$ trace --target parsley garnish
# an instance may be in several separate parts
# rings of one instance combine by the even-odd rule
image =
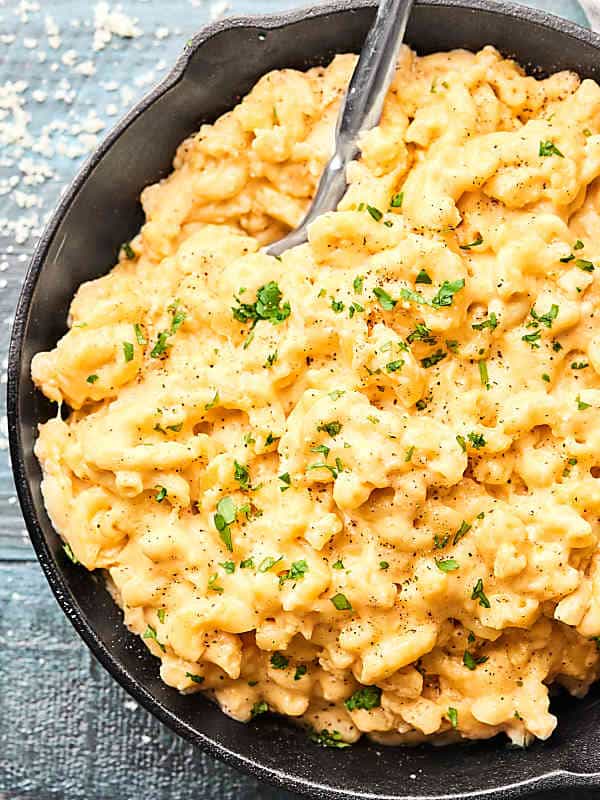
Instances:
[[[560,150],[556,146],[552,141],[548,140],[544,141],[540,141],[539,148],[539,156],[558,156],[564,159],[564,156]]]
[[[341,749],[352,746],[348,743],[342,740],[342,735],[336,730],[331,731],[324,729],[319,732],[312,730],[309,733],[309,738],[311,742],[323,747],[329,747]]]
[[[276,282],[271,281],[258,289],[255,302],[251,304],[242,303],[238,298],[234,298],[238,304],[237,308],[232,308],[232,312],[235,319],[242,323],[252,322],[251,330],[260,320],[268,320],[274,325],[280,324],[289,317],[291,310],[289,302],[280,305],[283,296]]]
[[[265,364],[265,368],[269,368],[272,367],[277,360],[278,358],[278,352],[276,349],[274,352],[268,355]]]
[[[585,259],[576,259],[575,264],[578,268],[586,272],[593,272],[595,268],[594,264],[590,261]]]
[[[283,560],[283,556],[276,558],[268,556],[263,559],[259,565],[258,572],[265,573],[269,571],[278,563]]]
[[[470,524],[463,520],[460,527],[455,534],[453,540],[453,545],[457,545],[460,540],[465,536],[472,527]]]
[[[232,561],[227,561],[225,562],[220,562],[219,564],[224,570],[227,574],[233,574],[235,571],[235,563]]]
[[[79,560],[75,556],[71,547],[68,543],[63,543],[63,549],[65,553],[69,559],[73,564],[80,564]]]
[[[157,611],[157,616],[161,624],[164,624],[165,620],[166,612],[164,608],[159,608]]]
[[[391,200],[390,205],[391,208],[401,208],[403,204],[404,195],[403,191],[398,193],[394,194]]]
[[[479,600],[479,605],[487,609],[491,608],[491,604],[484,591],[483,581],[480,577],[477,581],[473,589],[471,597],[472,600]]]
[[[572,362],[570,366],[572,370],[579,370],[587,368],[590,364],[587,362],[582,361],[580,362]]]
[[[417,323],[415,329],[407,337],[407,342],[410,344],[417,340],[429,344],[435,344],[436,340],[434,336],[433,337],[429,328],[425,325],[421,323]]]
[[[350,712],[357,709],[370,710],[374,708],[380,707],[382,690],[376,686],[365,686],[354,692],[351,697],[344,701],[344,704]]]
[[[450,721],[452,728],[456,729],[458,725],[458,712],[456,708],[452,707],[448,707],[447,714],[449,722]]]
[[[352,319],[356,312],[364,312],[364,309],[365,310],[363,306],[355,302],[353,302],[349,307],[348,311],[349,313],[349,318]]]
[[[251,711],[251,718],[253,719],[262,714],[268,712],[268,706],[265,701],[255,702]]]
[[[463,452],[466,452],[467,448],[466,440],[465,439],[462,435],[458,434],[457,433],[456,438],[456,439]]]
[[[392,373],[397,371],[401,369],[405,362],[401,359],[395,361],[389,362],[386,364],[385,368],[388,373]]]
[[[168,493],[166,488],[163,486],[156,486],[155,488],[158,490],[155,499],[158,503],[162,503],[167,496]]]
[[[249,476],[249,472],[246,466],[238,463],[237,460],[234,460],[234,479],[239,483],[240,487],[244,492],[250,489]]]
[[[481,358],[478,363],[479,372],[480,376],[481,383],[488,391],[490,388],[489,377],[488,372],[487,361]]]
[[[441,361],[446,358],[448,354],[441,350],[437,350],[436,352],[426,357],[421,359],[421,365],[425,368],[429,368],[437,364]]]
[[[294,681],[297,681],[301,679],[307,672],[307,666],[303,664],[299,664],[296,668],[294,676]]]
[[[538,314],[533,306],[530,313],[535,322],[535,323],[541,324],[550,329],[554,321],[558,316],[559,312],[559,308],[557,304],[552,304],[550,310],[544,314],[538,316]]]
[[[539,348],[539,342],[541,338],[541,332],[538,330],[533,333],[525,335],[521,337],[523,342],[529,343],[533,350]]]
[[[127,259],[132,260],[136,259],[136,254],[131,246],[130,242],[126,242],[121,245],[121,249],[122,249]]]
[[[492,312],[487,319],[481,322],[482,323],[472,324],[472,329],[477,330],[482,330],[486,328],[494,331],[498,324],[496,313]]]
[[[416,277],[415,282],[417,284],[425,284],[430,285],[433,283],[431,278],[425,269],[421,269]]]
[[[240,562],[240,569],[254,568],[254,562],[252,557],[247,558],[249,559],[245,559]]]
[[[337,570],[341,570],[345,568],[344,567],[343,562],[339,559],[334,563],[332,564],[332,568]]]
[[[487,443],[483,435],[483,434],[472,432],[470,432],[467,437],[470,442],[475,449],[480,449],[486,446]]]
[[[151,358],[158,358],[165,353],[168,347],[168,341],[169,333],[165,331],[158,334],[157,340],[151,352]]]
[[[286,669],[289,664],[289,659],[280,653],[276,652],[277,653],[273,653],[270,659],[270,662],[274,669],[281,670]]]
[[[86,378],[86,382],[90,384],[93,384],[99,380],[99,376],[96,374],[91,374]]]
[[[451,306],[455,294],[464,288],[465,284],[465,279],[460,279],[452,282],[444,281],[437,293],[431,301],[433,306],[437,308]]]
[[[364,276],[356,276],[353,281],[353,289],[356,294],[362,294],[364,283]]]
[[[389,311],[393,309],[398,301],[393,300],[389,294],[383,289],[379,287],[375,287],[373,290],[373,294],[378,298],[379,303],[384,310]]]
[[[280,583],[289,580],[297,580],[303,578],[304,576],[309,570],[306,560],[302,559],[303,560],[296,561],[292,563],[290,569],[283,574],[280,578]]]
[[[140,324],[136,323],[133,327],[134,327],[134,331],[137,343],[140,345],[146,345],[147,341],[144,334]]]
[[[195,683],[196,683],[200,684],[204,682],[205,678],[202,676],[196,675],[189,672],[186,672],[186,677],[188,678]]]
[[[230,527],[236,520],[236,511],[235,506],[231,497],[225,497],[218,501],[216,513],[213,518],[214,525],[218,532],[221,539],[229,552],[233,551],[232,539]]]
[[[366,208],[371,217],[377,222],[381,221],[383,214],[380,210],[373,206],[367,204]]]
[[[435,559],[436,565],[440,571],[446,573],[458,570],[460,568],[460,564],[456,560],[451,558],[441,560]]]
[[[434,549],[444,549],[448,543],[449,539],[449,534],[444,535],[443,537],[438,534],[434,534]]]
[[[332,421],[332,422],[320,424],[317,428],[317,432],[326,432],[329,436],[334,437],[340,433],[342,428],[342,424],[338,421]]]
[[[415,450],[415,446],[412,446],[407,449],[405,457],[405,462],[408,463],[412,461],[412,458]]]
[[[591,407],[591,405],[581,400],[580,395],[577,395],[576,401],[578,410],[585,410]]]
[[[341,593],[337,593],[337,594],[330,598],[331,602],[338,611],[343,611],[352,610],[351,604],[348,600],[345,595]]]
[[[164,653],[166,650],[165,646],[158,640],[156,630],[152,626],[148,624],[146,630],[143,635],[143,639],[150,639],[155,641]]]
[[[213,591],[221,595],[224,591],[223,587],[219,586],[216,582],[218,579],[218,575],[219,574],[215,573],[210,576],[207,587],[209,591]]]
[[[331,306],[332,310],[336,313],[342,313],[345,307],[345,305],[342,301],[338,301],[334,299],[332,299]]]
[[[474,241],[468,244],[460,246],[460,249],[467,250],[480,245],[483,243],[483,239],[479,233],[478,235]]]
[[[488,660],[488,656],[482,656],[477,658],[472,655],[468,650],[465,650],[463,656],[463,664],[470,670],[475,670],[476,666],[484,663]]]
[[[205,404],[204,408],[205,410],[209,410],[213,408],[218,404],[220,399],[219,397],[219,393],[217,390],[214,395],[212,400],[209,403]]]
[[[389,562],[383,560],[379,562],[379,568],[384,571],[388,569],[389,569]]]

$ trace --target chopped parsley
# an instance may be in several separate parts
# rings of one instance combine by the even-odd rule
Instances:
[[[465,279],[460,279],[452,282],[444,281],[437,293],[431,301],[433,306],[438,308],[451,306],[455,294],[464,288],[465,284]]]
[[[585,259],[575,259],[575,266],[582,270],[586,272],[593,272],[595,268],[594,264],[590,261]]]
[[[148,624],[146,629],[143,635],[143,639],[150,639],[156,642],[156,643],[164,653],[166,650],[165,646],[158,640],[157,633],[155,628]]]
[[[326,432],[329,436],[334,437],[340,433],[342,428],[342,424],[338,421],[332,421],[332,422],[320,424],[317,428],[317,432]]]
[[[208,581],[208,590],[213,591],[221,595],[224,591],[223,587],[217,585],[218,575],[219,574],[215,573],[211,575]]]
[[[354,302],[348,307],[348,314],[350,319],[354,318],[355,313],[361,313],[365,310],[363,306],[358,303]]]
[[[289,659],[280,653],[276,652],[277,653],[273,653],[270,659],[270,662],[274,669],[281,670],[286,669],[289,664]]]
[[[471,600],[479,600],[479,605],[487,609],[491,608],[491,604],[484,591],[483,581],[480,577],[477,581],[474,587],[471,596]]]
[[[168,494],[167,489],[163,486],[156,486],[157,493],[155,497],[155,499],[158,503],[162,503],[167,496]]]
[[[299,664],[296,668],[294,676],[294,681],[297,681],[301,679],[307,672],[307,666],[303,664]]]
[[[268,706],[265,701],[255,702],[251,711],[251,718],[253,719],[260,715],[264,714],[264,713],[268,712]]]
[[[447,573],[455,571],[460,568],[460,564],[456,560],[451,558],[439,560],[435,559],[436,565],[441,572]]]
[[[205,410],[209,410],[213,408],[219,403],[220,399],[218,390],[217,390],[214,395],[212,400],[209,403],[205,404],[204,408]]]
[[[168,348],[168,342],[169,334],[166,330],[158,334],[157,340],[151,352],[151,358],[158,358],[166,352]]]
[[[159,608],[157,611],[157,616],[161,624],[165,623],[166,610],[163,608]]]
[[[186,677],[188,678],[195,683],[200,684],[204,682],[205,678],[202,676],[197,675],[189,672],[186,672]]]
[[[86,382],[90,384],[93,384],[99,380],[99,376],[96,374],[91,374],[86,378]]]
[[[366,710],[370,710],[374,708],[380,707],[382,690],[376,686],[365,686],[354,692],[351,697],[344,701],[344,704],[349,711],[353,711],[359,709]]]
[[[538,349],[540,345],[539,344],[541,337],[541,332],[539,330],[535,331],[535,332],[521,336],[522,340],[530,345],[532,349]]]
[[[425,269],[421,269],[416,277],[415,282],[417,284],[423,284],[430,285],[433,283],[431,278]]]
[[[460,527],[456,532],[453,538],[453,545],[457,545],[460,540],[465,536],[472,527],[470,524],[463,520]]]
[[[239,484],[242,491],[247,491],[250,489],[249,476],[249,472],[246,466],[241,464],[234,460],[234,478]]]
[[[587,409],[591,407],[592,406],[588,403],[582,401],[580,395],[577,395],[576,401],[578,410],[582,411]]]
[[[448,543],[449,539],[449,534],[444,535],[443,537],[438,534],[434,534],[434,549],[444,549]]]
[[[463,250],[468,250],[474,247],[480,246],[483,242],[483,239],[479,233],[475,240],[468,244],[459,246],[461,247],[459,248]]]
[[[415,341],[421,341],[427,344],[435,344],[436,340],[427,326],[421,323],[417,323],[415,328],[407,337],[407,341],[410,345]]]
[[[552,156],[558,156],[564,158],[563,154],[552,141],[548,140],[544,141],[540,141],[539,146],[539,156],[543,157]]]
[[[464,452],[466,452],[467,448],[466,440],[465,439],[462,435],[458,434],[456,436],[456,440],[463,451]]]
[[[337,561],[332,564],[332,568],[337,570],[341,570],[344,569],[344,565],[342,561],[339,558]]]
[[[495,330],[498,324],[496,313],[492,312],[488,317],[488,318],[480,323],[472,324],[472,329],[481,331],[488,327],[491,331]]]
[[[356,276],[353,281],[353,289],[356,294],[362,294],[363,290],[364,282],[364,276]]]
[[[471,671],[475,670],[477,666],[484,663],[488,660],[487,656],[476,657],[471,654],[468,650],[465,650],[463,656],[463,664]]]
[[[285,572],[280,578],[280,584],[287,580],[292,581],[302,579],[309,570],[309,567],[307,561],[304,559],[292,562],[290,569]]]
[[[233,574],[235,571],[235,563],[232,561],[228,561],[224,562],[220,562],[219,565],[223,568],[227,575],[228,574]]]
[[[415,450],[415,446],[412,446],[407,449],[405,456],[405,462],[408,463],[412,461],[412,458]]]
[[[483,434],[472,432],[470,432],[467,437],[474,449],[480,449],[486,446],[487,443],[483,435]]]
[[[268,320],[274,325],[280,324],[288,318],[291,312],[290,304],[286,301],[282,306],[281,301],[283,296],[276,282],[271,281],[257,289],[256,300],[253,304],[243,303],[237,298],[235,298],[238,305],[232,309],[233,316],[238,321],[242,323],[252,322],[252,330],[260,320]]]
[[[375,295],[384,311],[388,311],[392,310],[396,306],[397,301],[393,300],[391,296],[383,289],[379,287],[375,287],[373,290],[373,294]]]
[[[133,260],[136,258],[136,254],[131,246],[130,242],[126,242],[121,245],[121,248],[125,255],[128,260]]]
[[[276,349],[274,352],[270,353],[267,357],[265,364],[265,368],[269,368],[272,367],[277,360],[278,358],[278,352]]]
[[[330,452],[330,448],[323,444],[321,444],[311,448],[311,452],[318,453],[322,454],[326,460]]]
[[[348,600],[345,595],[341,593],[337,593],[337,594],[330,598],[331,602],[338,611],[343,611],[352,610],[351,604]]]
[[[398,193],[394,194],[391,200],[390,205],[391,208],[401,208],[403,204],[404,195],[403,191]]]
[[[136,340],[139,345],[146,345],[147,341],[140,324],[136,323],[133,327],[134,327],[134,331]]]
[[[279,476],[279,480],[285,485],[279,488],[282,493],[283,492],[290,488],[291,484],[291,478],[288,472],[286,472]]]
[[[537,312],[533,306],[530,312],[531,316],[535,322],[530,324],[532,325],[536,323],[543,325],[549,329],[551,328],[554,321],[558,316],[559,312],[559,306],[553,303],[547,313],[540,315]]]
[[[283,560],[283,555],[277,558],[270,556],[268,556],[263,559],[259,565],[258,572],[265,573],[269,571],[278,563]]]
[[[379,562],[379,568],[384,571],[388,569],[390,565],[389,562],[383,560]]]
[[[342,301],[338,301],[334,299],[332,299],[331,306],[332,310],[336,313],[342,313],[345,307],[345,305]]]
[[[590,364],[587,362],[582,361],[578,362],[572,362],[570,366],[572,370],[579,370],[587,368]]]
[[[450,722],[453,729],[456,729],[458,725],[458,712],[456,708],[452,707],[448,707],[447,712],[447,717]]]
[[[309,733],[309,738],[311,742],[323,747],[330,747],[340,749],[351,747],[349,743],[343,741],[341,733],[336,730],[331,731],[324,729],[319,732],[312,730]]]
[[[437,364],[441,361],[446,358],[448,354],[438,349],[436,352],[426,357],[421,359],[421,365],[425,368],[429,368]]]
[[[250,558],[245,559],[240,562],[240,569],[254,568],[254,562],[252,557],[248,557]]]
[[[405,362],[401,359],[395,361],[389,362],[386,364],[385,368],[388,373],[392,373],[397,371],[401,369]]]
[[[225,545],[228,551],[233,552],[232,538],[230,526],[236,521],[237,513],[232,498],[227,496],[218,501],[216,513],[213,518],[214,525],[218,532],[221,539]]]
[[[68,543],[63,543],[63,549],[65,553],[71,562],[76,565],[80,563],[73,551],[71,547]]]
[[[380,210],[373,206],[367,205],[366,207],[367,211],[374,220],[378,223],[383,218],[383,214]]]
[[[484,359],[480,359],[478,363],[479,372],[480,376],[481,384],[488,390],[490,389],[490,385],[488,372],[487,361]]]

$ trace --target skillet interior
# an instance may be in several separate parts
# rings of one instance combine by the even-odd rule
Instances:
[[[303,733],[281,720],[264,718],[247,726],[235,723],[199,696],[184,697],[158,680],[158,664],[139,639],[124,630],[120,613],[103,586],[102,579],[68,563],[46,514],[40,492],[40,472],[32,452],[36,425],[56,411],[33,387],[28,373],[32,355],[39,350],[50,349],[65,331],[68,304],[80,283],[103,274],[115,262],[119,245],[135,233],[143,220],[138,200],[140,189],[168,174],[176,145],[203,122],[210,122],[233,105],[266,70],[284,67],[304,68],[329,61],[335,52],[358,51],[373,17],[373,0],[344,0],[317,10],[219,23],[195,38],[169,78],[130,113],[87,164],[52,219],[34,257],[16,315],[9,366],[9,424],[15,477],[26,521],[42,566],[62,608],[99,659],[132,694],[177,732],[240,767],[292,789],[323,797],[452,797],[491,792],[491,797],[506,798],[529,793],[536,786],[600,786],[600,757],[597,746],[599,686],[583,702],[559,697],[554,704],[561,718],[558,732],[545,744],[538,743],[526,751],[508,750],[502,741],[444,748],[387,749],[364,743],[345,751],[323,750],[308,744]],[[530,10],[479,0],[460,0],[460,4],[428,0],[415,6],[406,40],[421,53],[460,47],[476,49],[489,42],[527,66],[545,73],[568,68],[600,81],[600,39],[568,22]]]

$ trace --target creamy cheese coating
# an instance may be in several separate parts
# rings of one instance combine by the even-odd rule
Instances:
[[[88,569],[104,569],[129,626],[160,661],[163,681],[184,692],[206,691],[235,719],[245,721],[268,709],[311,725],[319,742],[342,746],[366,733],[387,743],[491,737],[503,731],[516,744],[550,736],[557,721],[549,711],[548,686],[557,682],[579,697],[598,676],[600,623],[600,332],[599,328],[600,216],[600,87],[566,71],[538,81],[488,47],[476,54],[458,50],[420,58],[405,47],[380,125],[362,138],[362,158],[349,168],[349,189],[337,212],[324,215],[310,229],[310,242],[275,259],[260,250],[302,219],[332,146],[337,109],[356,59],[349,54],[309,73],[285,70],[266,75],[236,108],[180,145],[171,176],[142,192],[146,222],[109,275],[82,285],[72,303],[69,330],[52,352],[38,354],[31,363],[34,380],[46,396],[72,409],[41,426],[36,452],[44,471],[43,491],[50,517],[76,559]]]

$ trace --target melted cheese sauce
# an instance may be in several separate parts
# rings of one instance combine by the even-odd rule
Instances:
[[[73,410],[40,426],[36,452],[43,468],[45,501],[56,528],[85,568],[106,570],[127,624],[160,660],[163,681],[184,692],[207,691],[233,718],[244,721],[268,709],[312,725],[322,743],[354,742],[363,732],[387,743],[491,737],[502,731],[516,743],[550,736],[557,721],[549,711],[548,685],[558,683],[580,697],[598,676],[600,623],[599,509],[600,393],[599,270],[600,242],[600,87],[567,72],[537,81],[488,46],[478,54],[456,51],[419,58],[405,47],[380,125],[362,139],[362,158],[349,168],[349,189],[337,212],[325,215],[310,228],[310,242],[275,260],[259,250],[301,221],[330,152],[339,103],[354,66],[355,56],[338,56],[328,68],[271,73],[233,110],[180,145],[171,177],[142,192],[146,223],[107,276],[81,286],[71,306],[70,330],[53,351],[33,358],[32,377],[46,396]]]

